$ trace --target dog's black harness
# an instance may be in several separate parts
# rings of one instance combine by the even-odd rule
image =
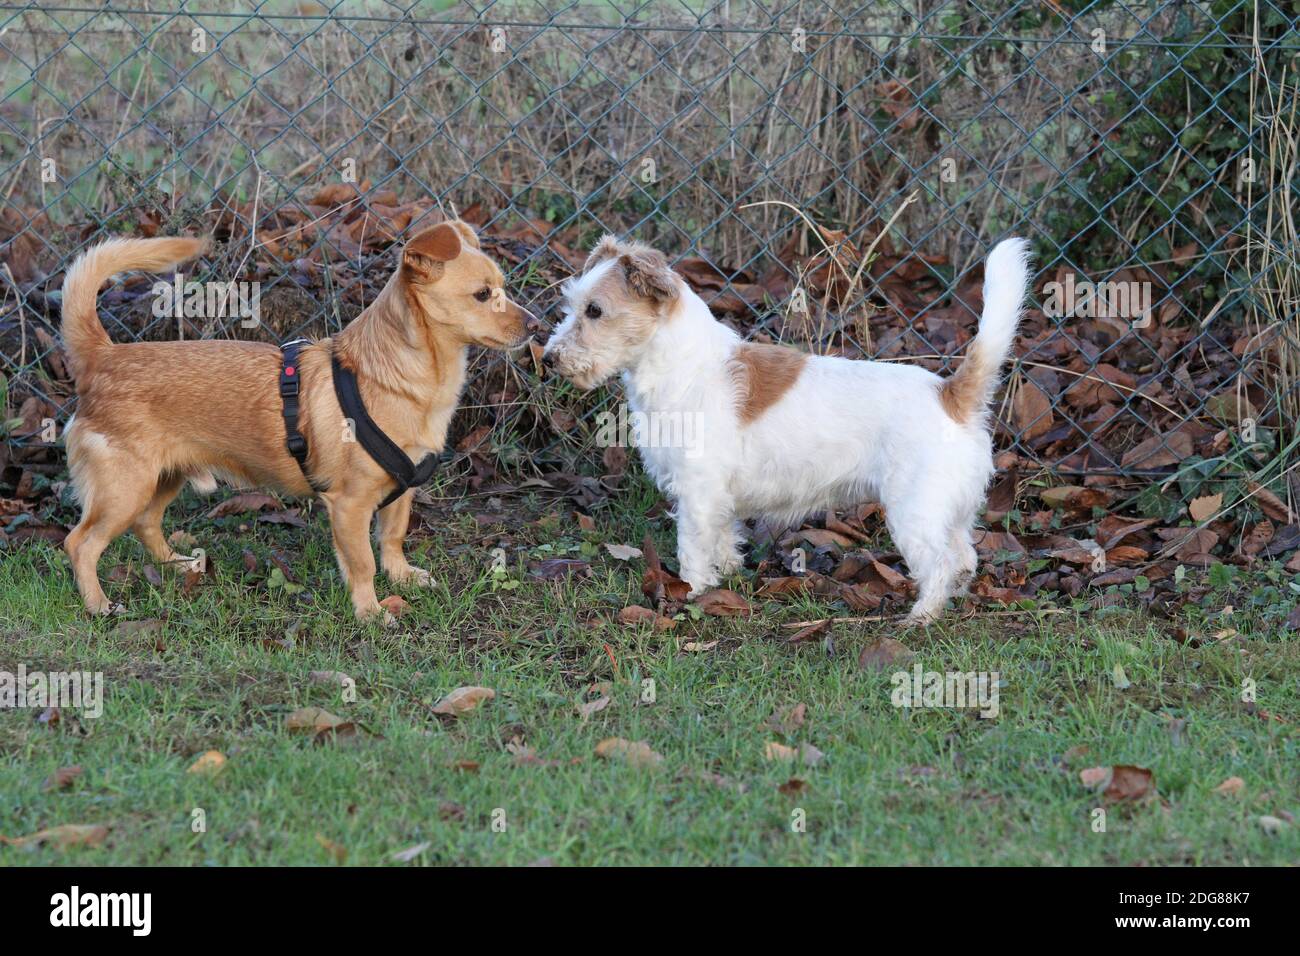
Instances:
[[[333,379],[336,395],[346,418],[351,420],[356,438],[367,452],[397,483],[397,488],[387,496],[379,506],[380,510],[394,501],[410,488],[422,485],[429,480],[440,461],[440,456],[430,453],[417,465],[372,420],[364,407],[354,373],[342,366],[337,356],[331,354]]]
[[[308,344],[306,339],[297,339],[282,345],[282,365],[279,378],[279,389],[282,400],[282,411],[286,432],[286,448],[298,464],[305,478],[313,491],[318,493],[322,490],[313,479],[307,469],[308,445],[306,439],[298,429],[298,419],[300,411],[299,394],[300,371],[298,365],[298,354],[303,345]]]
[[[332,374],[336,397],[356,439],[376,463],[395,481],[397,486],[378,507],[385,508],[412,487],[422,485],[429,480],[444,456],[430,453],[417,465],[374,422],[365,409],[354,373],[343,366],[336,355],[331,354]],[[283,356],[280,384],[286,430],[286,448],[299,464],[309,484],[317,493],[321,490],[308,473],[306,463],[308,451],[305,437],[298,431],[297,422],[299,411],[297,353],[306,340],[296,340],[281,347]]]

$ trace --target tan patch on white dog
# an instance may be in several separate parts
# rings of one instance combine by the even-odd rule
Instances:
[[[964,424],[967,419],[967,413],[970,403],[964,389],[960,390],[952,384],[953,379],[946,379],[940,387],[939,392],[939,398],[942,406],[947,415],[959,424]]]
[[[998,374],[1007,355],[1000,344],[991,349],[976,337],[956,371],[939,386],[939,400],[949,418],[960,425],[964,425],[984,414],[997,383]]]
[[[807,362],[807,355],[796,350],[776,345],[746,343],[738,347],[733,357],[733,373],[736,377],[740,398],[738,413],[741,423],[747,425],[754,421],[784,396],[797,380]]]
[[[544,362],[585,390],[594,387],[625,366],[652,339],[663,324],[671,322],[679,309],[684,283],[673,271],[664,255],[641,243],[623,242],[606,235],[589,255],[583,275],[567,281],[563,287],[568,314],[547,343]]]

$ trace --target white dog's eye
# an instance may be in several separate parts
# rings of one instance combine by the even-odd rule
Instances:
[[[589,303],[585,311],[586,316],[591,319],[598,319],[602,314],[600,307],[593,303]]]

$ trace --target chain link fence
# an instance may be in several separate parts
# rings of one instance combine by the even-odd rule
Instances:
[[[58,469],[56,424],[76,402],[57,341],[62,273],[86,244],[117,234],[213,233],[219,244],[191,278],[260,283],[259,320],[160,315],[150,276],[127,279],[101,296],[101,314],[115,341],[206,336],[279,339],[330,332],[360,312],[388,276],[395,242],[448,214],[476,223],[522,301],[551,320],[560,283],[603,231],[633,236],[661,247],[722,319],[747,335],[811,350],[952,368],[976,328],[982,255],[1009,233],[1031,238],[1038,268],[1034,300],[998,412],[1000,464],[1048,470],[1064,481],[1133,482],[1230,461],[1263,482],[1290,473],[1300,409],[1300,273],[1296,273],[1297,33],[1295,8],[1282,0],[1191,2],[924,0],[917,2],[675,2],[316,3],[270,1],[251,5],[0,4],[0,365],[6,448],[0,466]],[[595,454],[595,417],[616,395],[585,396],[541,379],[533,357],[481,353],[457,427],[460,446],[491,467],[557,462],[576,469]]]

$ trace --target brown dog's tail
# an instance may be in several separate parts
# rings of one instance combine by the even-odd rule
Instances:
[[[166,270],[203,252],[207,247],[206,239],[178,238],[116,239],[104,242],[84,252],[67,271],[62,291],[62,338],[72,365],[72,372],[80,383],[93,368],[96,353],[112,343],[97,314],[96,296],[103,283],[116,273],[132,269],[154,272]]]

